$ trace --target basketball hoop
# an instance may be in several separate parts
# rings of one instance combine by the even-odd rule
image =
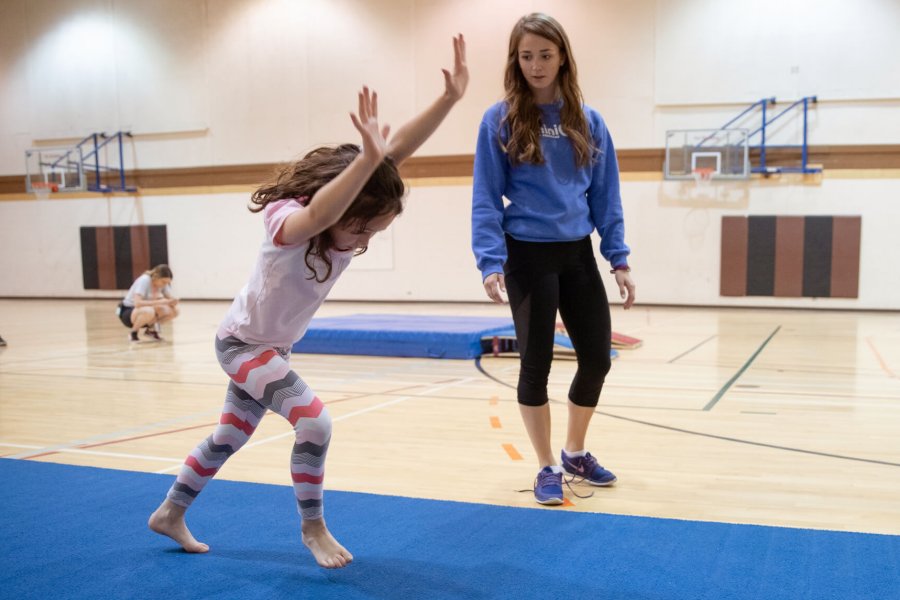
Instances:
[[[31,186],[33,193],[40,199],[46,199],[49,197],[51,192],[58,192],[59,188],[58,183],[40,182],[33,182]]]
[[[692,175],[697,186],[706,186],[710,184],[715,173],[715,169],[710,167],[698,167],[692,170]]]

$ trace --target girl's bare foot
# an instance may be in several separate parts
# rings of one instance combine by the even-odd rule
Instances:
[[[301,527],[303,543],[307,546],[320,566],[327,568],[341,568],[347,566],[353,559],[352,554],[343,547],[331,534],[327,528],[323,519],[309,519],[303,521]]]
[[[209,546],[196,540],[187,528],[184,517],[186,509],[173,503],[167,499],[160,506],[151,516],[148,521],[149,528],[155,532],[169,537],[181,545],[186,552],[193,553],[203,553],[208,552]]]

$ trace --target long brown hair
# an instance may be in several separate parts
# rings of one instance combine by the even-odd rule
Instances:
[[[173,279],[173,274],[170,267],[166,264],[159,264],[151,269],[144,272],[145,275],[150,275],[152,279],[159,279],[164,278]]]
[[[251,196],[250,212],[261,212],[269,202],[290,198],[295,199],[305,204],[311,201],[316,192],[342,172],[362,151],[357,145],[343,144],[338,146],[323,146],[310,151],[301,159],[286,166],[268,183],[257,189]],[[400,215],[403,209],[402,201],[406,190],[397,168],[392,159],[385,157],[335,227],[363,229],[371,219],[387,215]],[[305,254],[305,262],[313,274],[308,278],[321,282],[327,280],[332,272],[332,263],[328,252],[337,248],[329,229],[311,239]],[[315,266],[316,257],[325,264],[325,271],[321,279]],[[362,254],[367,248],[359,248],[355,254]]]
[[[542,13],[532,13],[521,18],[514,27],[510,35],[508,56],[504,79],[505,95],[508,110],[502,125],[508,126],[508,138],[505,144],[501,143],[513,164],[526,163],[543,164],[544,160],[540,144],[541,114],[519,64],[518,47],[523,36],[530,33],[549,40],[559,48],[562,61],[557,77],[558,86],[562,97],[561,120],[563,130],[573,145],[577,166],[584,167],[591,163],[595,150],[583,109],[583,96],[577,81],[577,69],[569,40],[562,26],[553,18]]]

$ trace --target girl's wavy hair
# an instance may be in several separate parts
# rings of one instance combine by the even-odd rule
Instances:
[[[271,202],[283,199],[296,199],[304,205],[311,201],[316,192],[346,169],[362,150],[354,144],[343,144],[338,146],[325,146],[314,149],[300,159],[283,168],[273,179],[256,190],[251,197],[250,211],[256,213],[261,211]],[[362,190],[335,226],[362,230],[372,219],[387,215],[400,215],[403,209],[402,201],[406,190],[397,168],[392,159],[386,157],[366,183]],[[329,228],[311,239],[305,254],[305,263],[312,273],[309,278],[324,283],[332,274],[332,263],[329,251],[337,249]],[[321,279],[315,264],[317,258],[325,264],[325,272]],[[366,247],[357,250],[356,256],[366,251]]]
[[[500,142],[512,164],[526,163],[543,164],[544,160],[540,144],[541,113],[520,67],[518,57],[518,47],[523,37],[529,33],[545,38],[555,44],[559,49],[563,63],[560,67],[557,78],[559,88],[562,98],[561,118],[563,130],[573,145],[577,166],[582,167],[589,165],[597,150],[593,145],[589,127],[583,111],[583,96],[577,81],[577,69],[569,40],[563,28],[554,18],[542,13],[532,13],[521,18],[514,27],[510,35],[507,63],[504,77],[505,95],[508,111],[503,120],[508,132],[506,143]]]

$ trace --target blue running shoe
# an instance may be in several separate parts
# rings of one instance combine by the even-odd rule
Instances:
[[[568,473],[582,478],[595,486],[609,486],[614,484],[617,479],[615,475],[598,464],[597,460],[588,452],[582,457],[570,457],[563,451],[561,454],[562,468]]]
[[[543,467],[537,475],[534,485],[534,493],[535,499],[539,504],[546,505],[558,505],[563,503],[562,478],[562,473],[554,473],[550,467]]]

